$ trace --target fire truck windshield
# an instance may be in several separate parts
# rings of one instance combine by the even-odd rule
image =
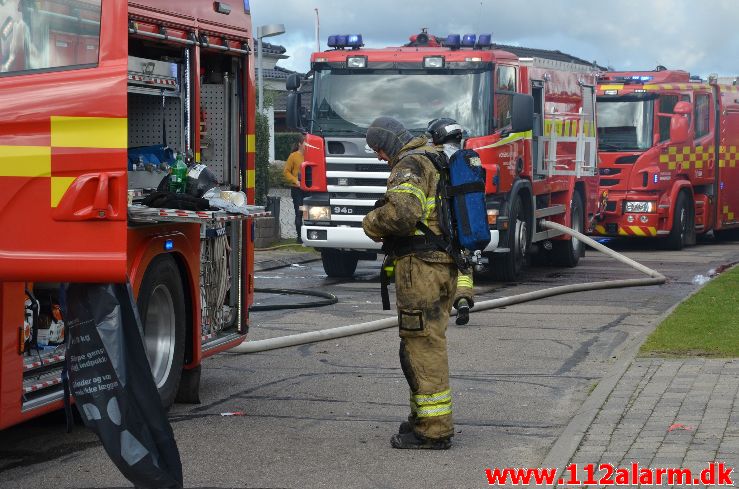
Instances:
[[[599,97],[597,106],[598,134],[599,149],[605,151],[640,150],[649,149],[652,145],[652,134],[654,111],[654,105],[653,100],[637,99],[612,99]]]
[[[430,120],[441,117],[449,117],[458,121],[468,132],[470,136],[481,136],[489,133],[492,118],[491,114],[492,102],[491,69],[483,71],[447,70],[440,72],[389,70],[378,70],[368,71],[327,69],[316,72],[315,77],[312,117],[314,130],[319,129],[323,135],[363,134],[374,119],[380,116],[390,116],[402,122],[412,133],[419,134],[424,132]]]

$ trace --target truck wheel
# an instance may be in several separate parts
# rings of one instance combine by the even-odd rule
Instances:
[[[517,196],[511,208],[509,224],[509,230],[507,236],[507,242],[503,245],[511,250],[506,253],[494,253],[493,272],[496,279],[500,281],[513,281],[517,279],[524,268],[527,258],[529,246],[529,232],[525,206],[521,197]]]
[[[333,250],[321,251],[322,264],[325,272],[328,277],[335,278],[348,278],[352,277],[357,267],[358,259],[354,254]]]
[[[164,254],[155,258],[145,272],[137,300],[138,309],[143,324],[145,349],[155,383],[159,392],[163,407],[169,408],[173,403],[178,390],[183,366],[186,322],[186,311],[182,281],[176,262],[171,256]]]
[[[583,250],[584,245],[580,240],[573,237],[571,240],[553,241],[553,259],[556,265],[571,267],[577,266]],[[571,204],[571,209],[570,213],[571,221],[571,228],[576,231],[582,233],[584,228],[583,221],[584,216],[582,199],[579,192],[574,192]]]
[[[670,232],[664,243],[664,248],[672,250],[681,250],[686,243],[689,231],[689,224],[693,221],[688,203],[688,199],[685,192],[680,192],[678,196],[674,211],[672,227]]]

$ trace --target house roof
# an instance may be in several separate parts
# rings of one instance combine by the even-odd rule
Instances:
[[[608,68],[597,65],[596,61],[591,62],[557,50],[548,50],[518,46],[498,44],[493,44],[493,49],[497,49],[507,51],[514,54],[520,58],[535,57],[584,65],[592,67],[601,70],[606,71]]]
[[[286,47],[279,45],[270,43],[265,41],[263,44],[263,55],[271,55],[282,58],[286,51]],[[258,39],[254,39],[255,49],[259,49],[258,48],[260,42]],[[284,56],[285,58],[288,56]]]

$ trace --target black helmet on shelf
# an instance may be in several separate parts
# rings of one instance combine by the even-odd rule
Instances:
[[[206,165],[201,164],[197,164],[190,167],[187,174],[187,193],[196,197],[201,197],[209,190],[218,186],[219,184],[217,177],[214,174]]]
[[[437,118],[428,123],[427,131],[431,136],[433,143],[437,145],[443,144],[451,140],[461,140],[464,135],[464,130],[461,125],[451,118]]]

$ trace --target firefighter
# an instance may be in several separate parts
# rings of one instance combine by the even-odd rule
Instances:
[[[449,449],[453,434],[452,401],[449,383],[447,348],[445,333],[456,287],[457,269],[451,256],[431,244],[416,227],[417,222],[424,222],[433,233],[440,234],[435,203],[439,175],[424,151],[437,151],[422,137],[413,137],[400,122],[388,117],[380,117],[370,125],[366,137],[367,145],[376,152],[379,159],[388,162],[391,169],[385,196],[363,220],[363,229],[371,239],[383,242],[383,251],[395,260],[396,305],[398,316],[400,343],[400,364],[410,388],[410,413],[408,421],[401,423],[399,433],[392,436],[391,446],[402,449]]]

